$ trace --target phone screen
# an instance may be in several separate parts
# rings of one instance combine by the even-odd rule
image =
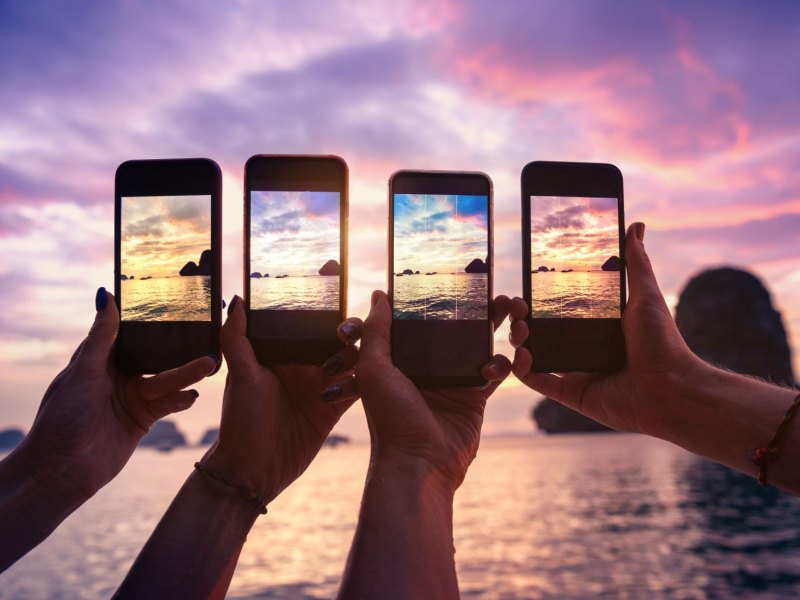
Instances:
[[[530,196],[531,318],[539,319],[620,319],[622,310],[620,292],[622,263],[619,256],[619,231],[618,198],[598,197]]]
[[[488,196],[416,194],[394,194],[394,264],[393,317],[400,320],[486,320],[488,316]]]
[[[245,290],[248,321],[248,336],[261,363],[266,365],[283,363],[320,364],[343,346],[336,333],[338,325],[345,318],[347,274],[346,246],[347,204],[347,165],[341,158],[329,156],[256,155],[249,159],[245,168]]]
[[[212,296],[211,195],[165,195],[161,196],[122,196],[121,201],[121,232],[119,301],[122,321],[211,321]]]
[[[481,174],[402,172],[392,178],[390,292],[393,313],[392,336],[392,355],[395,364],[417,384],[428,387],[449,386],[478,386],[486,384],[479,372],[491,355],[492,336],[490,322],[491,276],[491,182]],[[450,190],[471,193],[443,193]]]
[[[250,191],[250,310],[289,311],[334,311],[338,317],[341,306],[340,208],[340,193],[335,191]]]

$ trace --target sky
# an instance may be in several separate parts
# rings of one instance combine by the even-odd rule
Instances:
[[[646,246],[670,307],[690,277],[709,267],[730,265],[750,270],[765,283],[789,333],[796,375],[800,375],[800,63],[800,4],[790,0],[772,2],[661,0],[651,2],[422,0],[275,2],[178,0],[170,3],[89,1],[70,4],[14,0],[0,3],[0,344],[0,426],[29,427],[43,392],[91,326],[96,288],[113,286],[113,183],[116,166],[128,159],[208,156],[223,168],[223,296],[242,293],[242,177],[245,160],[255,153],[322,153],[343,156],[351,170],[349,315],[367,316],[370,291],[387,286],[387,179],[398,169],[449,169],[487,172],[495,183],[495,291],[521,296],[520,171],[532,160],[610,161],[624,173],[626,222],[647,222]],[[512,379],[493,396],[487,408],[484,433],[531,432],[530,410],[539,397]],[[191,441],[219,420],[225,367],[201,386],[197,405],[175,419]],[[366,440],[364,412],[356,404],[336,430]],[[506,325],[496,335],[496,351],[510,355]]]
[[[210,227],[211,201],[210,196],[187,196],[123,197],[121,220],[122,237],[121,244],[121,272],[129,277],[133,276],[139,279],[149,276],[154,278],[179,276],[180,269],[190,261],[198,264],[203,250],[210,249],[211,239]]]
[[[541,265],[556,269],[593,270],[600,270],[603,264],[612,256],[619,256],[617,198],[586,198],[533,196],[531,200],[531,269],[538,269]]]
[[[483,196],[410,194],[394,194],[394,272],[401,272],[406,269],[423,272],[452,273],[463,273],[466,266],[474,259],[486,260],[488,243],[488,198]]]
[[[251,191],[251,272],[256,271],[272,276],[287,274],[291,276],[318,275],[321,267],[329,260],[340,260],[340,201],[338,192]]]

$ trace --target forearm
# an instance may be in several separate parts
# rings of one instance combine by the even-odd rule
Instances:
[[[663,396],[659,402],[663,407],[663,417],[654,435],[673,442],[696,454],[727,465],[755,477],[759,468],[751,461],[754,449],[766,446],[800,390],[784,388],[749,377],[729,372],[699,361],[695,367],[670,397]],[[769,468],[769,482],[795,494],[800,493],[800,473],[795,467],[800,461],[800,413],[793,419],[781,440],[779,456]]]
[[[38,471],[34,462],[28,460],[24,446],[19,447],[0,463],[0,541],[0,572],[2,572],[49,536],[64,519],[89,498],[73,490],[66,490],[43,472]]]
[[[237,490],[195,471],[190,475],[142,550],[116,594],[115,598],[189,598],[224,597],[243,544],[259,513],[256,506],[241,496]]]
[[[453,493],[441,481],[440,476],[423,466],[374,463],[370,468],[364,493],[358,524],[339,595],[340,598],[378,598],[390,596],[394,598],[458,598],[458,589],[455,568],[452,522],[453,514]]]

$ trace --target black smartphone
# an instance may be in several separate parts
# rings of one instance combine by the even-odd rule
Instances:
[[[219,333],[221,317],[221,174],[218,165],[209,159],[137,160],[125,162],[118,167],[115,178],[115,293],[120,314],[120,329],[115,345],[115,357],[119,370],[129,374],[157,373],[206,355],[219,355]]]
[[[526,344],[533,356],[533,370],[539,372],[611,372],[621,368],[626,357],[621,321],[626,299],[624,247],[623,179],[618,168],[610,164],[535,161],[525,166],[521,178],[522,201],[523,291],[530,310],[527,320],[531,332]]]
[[[392,175],[389,182],[389,295],[392,307],[391,349],[394,364],[419,387],[483,387],[486,382],[479,371],[493,354],[493,330],[490,312],[493,276],[492,221],[492,183],[487,174],[472,172],[418,171],[403,170]]]
[[[335,331],[346,315],[347,266],[348,170],[344,160],[336,156],[299,155],[254,155],[245,164],[244,211],[244,285],[249,337],[260,363],[266,365],[286,363],[320,364],[343,346]]]

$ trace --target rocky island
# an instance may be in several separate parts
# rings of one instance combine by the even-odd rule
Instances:
[[[475,258],[465,267],[464,271],[467,273],[473,274],[488,273],[488,264],[479,258]]]
[[[601,267],[602,271],[622,271],[622,262],[618,256],[612,256],[606,260]]]
[[[200,257],[199,264],[197,264],[192,261],[187,262],[179,272],[179,276],[210,276],[212,273],[212,251],[209,249],[203,251]]]
[[[339,263],[335,260],[331,259],[326,262],[318,271],[319,275],[324,276],[336,276],[340,275],[341,269]]]
[[[150,430],[139,442],[139,447],[151,447],[161,451],[169,451],[176,447],[182,447],[186,445],[186,441],[185,437],[177,428],[175,422],[168,420],[160,420],[153,424]]]
[[[14,428],[11,428],[0,431],[0,451],[10,450],[16,447],[24,438],[24,434],[21,430]]]

